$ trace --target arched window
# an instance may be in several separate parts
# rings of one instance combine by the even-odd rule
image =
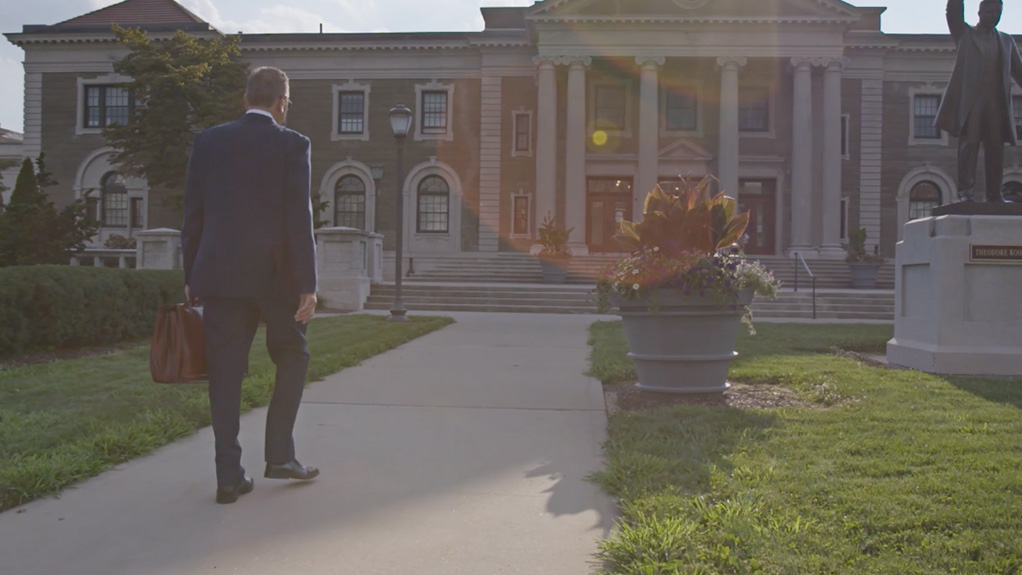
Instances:
[[[1002,187],[1002,194],[1006,200],[1013,202],[1022,202],[1022,182],[1012,181],[1006,181]]]
[[[334,225],[361,229],[365,229],[366,209],[366,186],[362,179],[354,175],[345,175],[336,183],[334,196],[335,216]]]
[[[105,227],[128,227],[128,195],[124,178],[116,172],[109,172],[103,176],[101,183],[102,213],[102,222]]]
[[[417,197],[417,231],[421,233],[449,233],[449,208],[450,188],[447,182],[440,176],[428,176],[419,183]]]
[[[933,208],[941,205],[941,195],[940,188],[934,183],[930,181],[921,181],[913,186],[909,195],[909,220],[913,220],[923,218],[930,217]]]

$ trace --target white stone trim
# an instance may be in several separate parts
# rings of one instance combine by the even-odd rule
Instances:
[[[453,83],[442,83],[434,79],[428,83],[415,85],[415,130],[414,141],[435,140],[452,141],[454,137],[454,117],[453,112],[455,87]],[[422,93],[433,91],[447,91],[447,125],[445,133],[423,133],[422,110]]]
[[[26,72],[24,83],[24,130],[22,146],[23,157],[34,158],[38,157],[42,150],[41,139],[42,117],[43,113],[42,106],[42,73],[34,72]],[[13,189],[14,185],[8,186]]]
[[[860,146],[860,165],[859,212],[858,227],[867,230],[867,240],[875,244],[880,241],[881,223],[881,201],[883,149],[882,140],[884,119],[883,115],[884,83],[882,73],[862,79]]]
[[[332,87],[332,114],[331,141],[349,140],[364,141],[369,141],[370,137],[369,128],[369,117],[370,97],[371,87],[367,84],[356,83],[350,80],[343,84],[334,84]],[[361,92],[364,94],[363,109],[363,129],[361,133],[357,134],[343,134],[339,132],[340,107],[340,94],[343,92]]]
[[[697,77],[678,83],[681,87],[692,90],[695,96],[696,109],[695,114],[696,125],[694,130],[673,130],[668,128],[667,105],[669,87],[661,79],[659,112],[660,116],[660,137],[684,137],[700,139],[704,137],[704,113],[702,80]]]
[[[461,226],[463,203],[463,186],[457,172],[449,165],[432,157],[429,161],[418,164],[410,169],[403,186],[405,229],[405,255],[447,253],[461,253]],[[416,231],[417,205],[417,193],[419,182],[430,175],[436,175],[444,178],[450,188],[449,207],[449,220],[448,233],[420,233]]]
[[[518,110],[511,110],[512,126],[511,157],[532,157],[534,152],[534,133],[533,110],[518,109]],[[518,124],[517,120],[520,115],[528,116],[529,120],[529,143],[528,150],[524,151],[517,150],[518,132]]]
[[[899,185],[897,196],[898,234],[898,240],[901,241],[904,225],[908,222],[910,207],[910,192],[915,185],[924,181],[930,181],[937,185],[940,190],[942,203],[946,203],[957,197],[957,186],[954,179],[942,169],[930,165],[926,165],[912,170],[903,177]]]
[[[481,103],[480,122],[479,199],[478,248],[480,252],[495,252],[499,250],[500,238],[501,183],[503,131],[502,77],[498,75],[484,75],[481,82],[480,95]]]
[[[85,100],[85,90],[86,86],[95,85],[107,85],[126,84],[133,81],[130,77],[115,73],[112,73],[92,78],[84,78],[79,76],[77,80],[77,98],[75,131],[75,135],[102,134],[103,128],[84,128]]]
[[[366,187],[365,210],[365,232],[375,232],[377,193],[376,182],[372,177],[371,167],[362,162],[349,158],[343,161],[334,164],[326,170],[322,179],[319,191],[320,199],[328,202],[329,206],[328,213],[331,225],[337,225],[334,220],[336,209],[334,205],[334,193],[337,182],[346,175],[354,175],[362,179]]]
[[[633,81],[629,79],[606,76],[588,76],[586,84],[587,98],[588,105],[586,122],[588,134],[593,134],[596,130],[601,130],[610,135],[626,138],[633,138],[633,124],[634,90]],[[606,86],[620,87],[624,89],[625,101],[625,112],[624,127],[619,130],[610,130],[596,127],[596,100],[597,88]]]
[[[949,137],[946,131],[940,130],[940,138],[917,138],[915,135],[915,98],[917,95],[938,96],[943,96],[944,89],[936,86],[931,83],[923,85],[909,88],[909,106],[907,115],[909,123],[909,133],[908,146],[947,146],[949,142]]]

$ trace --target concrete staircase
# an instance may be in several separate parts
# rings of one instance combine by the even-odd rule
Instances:
[[[542,283],[542,275],[538,259],[528,254],[518,253],[502,253],[493,255],[471,254],[460,254],[455,257],[416,257],[413,262],[414,273],[406,275],[405,283],[421,282],[438,283],[498,283],[537,284]],[[622,254],[601,254],[575,257],[570,260],[566,284],[573,285],[593,285],[603,270],[619,258]],[[829,260],[816,259],[806,261],[816,277],[816,288],[821,289],[846,289],[851,287],[851,277],[847,266],[843,260]],[[793,288],[796,280],[796,264],[794,259],[773,256],[757,258],[767,267],[772,270],[785,287]],[[894,263],[889,261],[881,267],[876,289],[894,289]],[[800,291],[811,287],[811,283],[800,263],[797,271]],[[394,262],[392,253],[384,257],[384,268],[387,279],[392,281]]]
[[[430,283],[418,281],[405,283],[403,287],[404,302],[409,311],[452,311],[550,313],[596,313],[592,285],[558,285],[467,282],[461,283]],[[816,321],[839,321],[892,322],[894,315],[894,299],[891,290],[842,290],[818,289],[816,301]],[[799,292],[783,289],[776,300],[769,301],[758,298],[753,304],[753,315],[757,320],[780,321],[812,320],[813,315],[812,290],[800,288]],[[373,285],[366,309],[386,310],[391,307],[394,295],[393,283]]]

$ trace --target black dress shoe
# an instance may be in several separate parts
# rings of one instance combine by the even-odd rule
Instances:
[[[216,495],[216,502],[220,504],[229,504],[237,501],[240,495],[250,493],[254,488],[254,481],[251,477],[245,476],[238,484],[231,486],[224,486],[218,487]]]
[[[320,474],[317,468],[300,464],[297,460],[293,460],[284,464],[277,464],[267,463],[264,477],[275,479],[286,479],[309,480],[314,478]]]

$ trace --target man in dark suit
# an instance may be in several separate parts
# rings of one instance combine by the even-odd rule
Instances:
[[[1017,144],[1014,115],[1011,96],[1012,80],[1022,85],[1022,60],[1013,37],[994,29],[1000,20],[1003,8],[1001,0],[982,0],[979,9],[979,22],[974,28],[964,22],[964,0],[948,0],[946,11],[949,30],[957,46],[957,55],[955,65],[935,120],[935,126],[959,138],[958,155],[958,192],[960,201],[973,201],[975,189],[975,176],[979,147],[983,146],[985,161],[986,197],[988,202],[1005,202],[1001,190],[1003,174],[1003,149],[1005,143]]]
[[[266,324],[267,349],[276,367],[275,386],[268,410],[265,434],[265,477],[309,480],[319,474],[316,468],[301,465],[296,459],[292,433],[305,382],[309,358],[305,337],[306,323],[315,315],[317,279],[310,193],[310,140],[283,125],[290,105],[288,77],[278,68],[262,67],[250,72],[245,97],[246,113],[237,120],[205,130],[195,138],[187,173],[182,234],[186,298],[203,302],[211,416],[216,444],[217,503],[232,503],[255,486],[241,465],[241,448],[238,441],[241,387],[259,320]]]

